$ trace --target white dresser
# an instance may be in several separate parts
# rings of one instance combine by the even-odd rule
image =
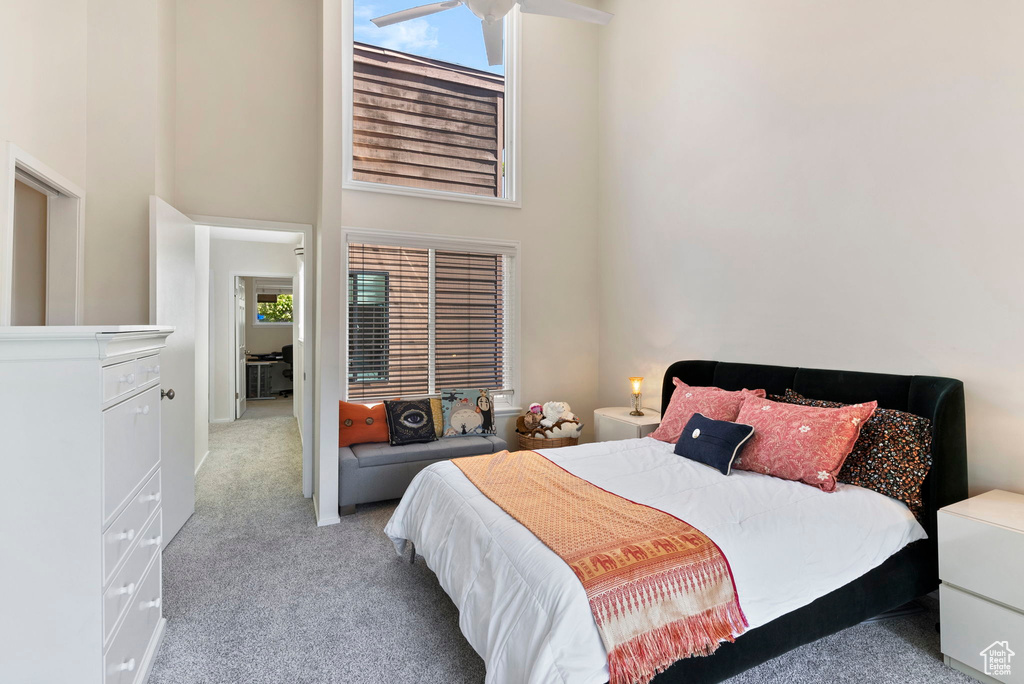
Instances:
[[[938,514],[939,571],[940,580],[941,647],[946,664],[986,682],[1024,683],[1024,522],[1024,495],[995,490],[942,508]]]
[[[642,409],[644,416],[633,416],[629,415],[632,409],[628,407],[612,407],[595,409],[595,441],[600,442],[644,437],[657,429],[661,419],[660,413],[652,409],[646,408]]]
[[[145,680],[164,629],[161,588],[160,353],[171,328],[140,326],[132,327],[48,327],[0,328],[0,653],[0,681],[21,684],[139,684]]]

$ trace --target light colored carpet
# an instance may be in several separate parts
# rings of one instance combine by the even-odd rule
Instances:
[[[483,682],[484,664],[459,632],[457,611],[421,558],[412,566],[398,558],[382,531],[396,502],[365,506],[333,527],[315,528],[311,503],[301,495],[301,450],[289,400],[251,403],[242,421],[211,426],[211,452],[197,478],[196,512],[164,553],[166,635],[151,675],[151,684],[339,684]],[[861,625],[792,652],[731,680],[732,684],[836,682],[972,682],[941,664],[933,610],[914,616]]]

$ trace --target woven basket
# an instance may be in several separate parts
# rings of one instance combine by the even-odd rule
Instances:
[[[570,446],[578,445],[579,437],[549,438],[535,438],[517,433],[520,450],[529,450],[546,449]]]

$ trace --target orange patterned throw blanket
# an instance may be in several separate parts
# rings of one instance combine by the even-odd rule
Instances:
[[[454,459],[453,462],[479,490],[534,534],[569,565],[583,584],[608,655],[611,684],[646,683],[680,658],[713,653],[723,639],[731,641],[748,626],[736,593],[730,566],[717,545],[699,530],[671,515],[612,494],[572,474],[537,453],[525,451]]]

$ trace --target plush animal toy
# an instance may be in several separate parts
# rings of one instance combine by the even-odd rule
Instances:
[[[578,438],[583,428],[583,424],[573,421],[559,420],[552,428],[548,428],[546,436],[550,439],[563,438]]]
[[[548,428],[552,427],[560,420],[573,421],[577,421],[576,415],[571,412],[569,404],[565,402],[555,402],[544,403],[542,412],[544,417],[541,421],[541,425]]]
[[[541,414],[543,408],[541,404],[537,403],[532,403],[529,407],[529,412],[533,414]]]
[[[529,436],[533,436],[546,437],[540,424],[542,416],[538,413],[534,413],[530,412],[518,418],[516,428],[518,433]]]

